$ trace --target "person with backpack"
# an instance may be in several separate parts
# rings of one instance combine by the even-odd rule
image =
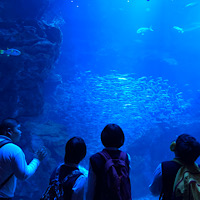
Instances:
[[[90,164],[88,180],[87,200],[132,200],[131,194],[130,171],[130,156],[126,153],[118,149],[124,144],[124,138],[125,140],[124,134],[121,128],[116,124],[107,124],[101,134],[101,141],[105,148],[102,151],[95,154],[90,157]]]
[[[80,166],[79,165],[80,161],[86,156],[86,145],[84,141],[81,137],[73,137],[66,143],[65,150],[64,163],[60,164],[56,168],[53,172],[50,178],[49,186],[44,194],[40,200],[83,200],[84,198],[84,194],[85,186],[87,181],[88,171],[84,168]]]
[[[175,156],[174,160],[162,162],[157,168],[154,173],[154,177],[152,182],[149,187],[151,193],[155,196],[160,196],[159,199],[166,200],[200,200],[200,170],[199,166],[195,162],[200,154],[200,144],[195,138],[190,135],[186,134],[181,134],[177,139],[177,140],[172,142],[170,146],[170,150],[174,152]]]
[[[3,120],[0,126],[0,199],[5,200],[9,200],[13,198],[17,182],[17,179],[24,180],[28,179],[28,178],[34,174],[40,163],[45,157],[47,153],[45,149],[43,148],[37,151],[35,155],[35,157],[27,166],[27,163],[25,159],[25,156],[21,148],[15,144],[14,143],[18,142],[20,139],[22,133],[20,129],[20,123],[15,119],[12,118],[8,118]]]

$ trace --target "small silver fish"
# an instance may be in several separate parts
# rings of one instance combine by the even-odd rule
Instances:
[[[22,54],[21,53],[19,50],[15,49],[9,49],[5,50],[0,50],[0,53],[1,55],[6,54],[8,56],[12,56],[10,55],[14,56],[18,56]]]
[[[147,28],[149,27],[142,27],[137,30],[137,34],[145,35],[143,34],[146,33],[148,31],[154,31],[152,28],[152,27]]]
[[[118,76],[118,80],[127,80],[127,78],[119,77]]]

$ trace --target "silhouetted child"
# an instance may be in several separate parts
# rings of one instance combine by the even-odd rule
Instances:
[[[79,137],[73,137],[66,143],[65,152],[64,163],[63,163],[56,168],[52,174],[50,180],[50,185],[58,179],[61,184],[62,189],[64,193],[63,195],[63,199],[66,200],[83,200],[84,198],[84,191],[87,179],[88,171],[82,167],[81,168],[78,166],[81,160],[85,157],[86,153],[86,145],[83,139]],[[50,195],[52,199],[54,199],[55,191],[50,191],[50,193],[45,195]],[[58,194],[62,196],[61,191],[62,190],[56,192],[58,193]],[[42,199],[45,199],[44,195]],[[54,187],[53,190],[55,189]]]
[[[173,151],[175,155],[175,157],[173,160],[169,161],[162,162],[157,168],[154,173],[154,178],[149,188],[153,195],[156,196],[160,195],[160,198],[165,200],[169,200],[174,199],[174,194],[173,189],[175,180],[177,173],[182,166],[194,166],[194,163],[199,156],[200,154],[200,143],[193,137],[187,134],[181,134],[177,139],[175,143],[175,141],[171,143],[170,147],[171,151]]]
[[[90,167],[89,172],[88,183],[87,200],[119,200],[117,199],[126,200],[131,200],[131,188],[129,175],[130,169],[130,156],[126,153],[118,149],[124,144],[124,134],[122,130],[118,125],[114,124],[108,124],[103,130],[101,134],[101,138],[102,144],[106,147],[102,151],[95,154],[90,158]]]

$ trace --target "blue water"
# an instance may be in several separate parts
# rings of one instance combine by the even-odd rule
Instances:
[[[63,74],[74,66],[70,65],[78,65],[78,70],[91,70],[94,72],[107,74],[111,68],[123,73],[137,73],[142,76],[145,75],[161,76],[166,78],[175,83],[185,84],[184,83],[196,85],[198,81],[199,72],[198,68],[199,62],[198,56],[199,48],[198,42],[199,42],[198,34],[200,29],[199,18],[199,4],[198,0],[196,5],[186,7],[191,1],[169,0],[162,2],[158,0],[149,1],[141,0],[130,1],[120,0],[114,1],[110,0],[106,1],[76,1],[64,1],[62,7],[58,9],[66,23],[61,28],[63,32],[63,40],[62,53],[59,62],[59,68]],[[137,30],[142,27],[149,27],[152,26],[153,32],[148,31],[143,35],[137,34]],[[174,29],[175,25],[185,30],[183,34]],[[67,64],[71,67],[66,67]]]
[[[46,116],[65,125],[70,135],[78,135],[84,138],[87,144],[88,152],[83,164],[88,169],[88,158],[94,153],[103,148],[100,142],[100,132],[107,123],[118,123],[124,131],[126,136],[125,144],[122,148],[132,156],[132,168],[131,177],[133,198],[154,199],[149,195],[148,186],[152,178],[154,170],[160,161],[173,159],[173,155],[169,150],[169,145],[179,134],[186,132],[193,135],[199,139],[199,94],[200,84],[199,80],[200,72],[199,67],[200,61],[199,56],[200,48],[199,41],[200,25],[200,1],[168,0],[164,1],[156,0],[147,1],[143,0],[105,0],[83,1],[63,1],[61,6],[57,3],[51,8],[53,13],[57,13],[63,35],[63,42],[60,57],[57,62],[54,72],[62,79],[60,83],[51,94],[51,98],[47,95],[47,102],[54,105]],[[141,34],[136,31],[141,28],[148,28]],[[47,91],[52,89],[47,86]]]
[[[173,158],[173,153],[170,153],[169,145],[178,135],[184,132],[191,134],[199,139],[199,110],[200,104],[199,100],[200,84],[199,80],[200,74],[199,68],[200,64],[200,41],[199,37],[200,31],[200,1],[176,0],[152,0],[148,1],[142,0],[100,0],[86,1],[76,0],[62,2],[62,7],[57,3],[52,6],[51,12],[57,13],[63,35],[63,42],[60,57],[57,62],[54,72],[62,81],[51,94],[51,98],[47,95],[47,102],[54,105],[51,111],[47,113],[48,118],[65,124],[70,135],[78,135],[84,138],[88,147],[88,152],[83,164],[87,169],[89,156],[103,148],[100,142],[100,132],[107,123],[118,123],[124,131],[126,136],[125,144],[122,148],[132,156],[132,170],[131,174],[133,199],[154,199],[150,195],[148,188],[152,178],[154,169],[162,160],[169,160]],[[141,28],[147,28],[143,33],[136,33]],[[47,91],[51,89],[47,84]]]
[[[45,103],[44,112],[39,119],[42,125],[31,125],[33,133],[40,129],[50,135],[42,135],[36,136],[32,134],[32,146],[45,143],[49,151],[49,156],[47,161],[39,170],[33,179],[26,183],[27,188],[35,184],[37,188],[37,177],[46,176],[41,185],[43,191],[46,186],[51,171],[63,157],[64,151],[65,137],[80,136],[84,138],[88,147],[87,155],[81,164],[88,169],[89,157],[103,148],[100,139],[100,134],[106,123],[116,123],[121,126],[125,134],[125,143],[122,149],[130,154],[132,161],[131,178],[133,199],[154,199],[147,190],[153,176],[153,171],[161,161],[173,159],[173,154],[169,149],[170,143],[180,134],[185,132],[194,136],[199,140],[200,116],[200,80],[200,37],[200,0],[177,0],[66,0],[52,1],[44,17],[44,21],[50,22],[54,21],[55,25],[61,29],[63,36],[63,41],[59,58],[52,73],[46,80],[44,97]],[[38,197],[42,192],[39,185]],[[56,84],[52,84],[52,80],[56,80]]]

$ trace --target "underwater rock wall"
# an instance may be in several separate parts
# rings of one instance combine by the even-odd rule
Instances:
[[[27,162],[30,162],[33,157],[34,152],[43,146],[45,146],[47,150],[48,154],[46,158],[42,162],[35,174],[26,181],[22,181],[18,180],[18,182],[15,194],[15,199],[26,200],[40,199],[41,196],[48,186],[50,176],[52,172],[58,164],[63,162],[64,158],[65,147],[66,141],[70,138],[69,133],[64,125],[52,121],[48,121],[45,123],[41,123],[38,121],[28,121],[23,124],[23,134],[21,139],[20,144],[26,156]]]
[[[5,0],[1,0],[0,5],[0,14],[2,20],[15,20],[20,18],[23,19],[37,19],[41,18],[47,8],[49,4],[50,0],[16,0],[8,0],[10,1]]]
[[[25,153],[28,164],[33,157],[33,153],[42,145],[46,146],[49,157],[44,161],[42,166],[39,168],[37,173],[26,182],[18,182],[15,199],[39,199],[44,188],[41,189],[41,186],[45,187],[48,183],[50,173],[56,165],[55,160],[50,158],[55,157],[59,160],[63,161],[64,146],[67,137],[65,127],[51,122],[44,124],[37,122],[30,121],[37,118],[43,111],[44,101],[44,94],[43,89],[45,80],[52,74],[51,72],[60,53],[60,48],[62,41],[62,34],[59,28],[55,22],[46,23],[43,16],[49,4],[50,0],[9,0],[11,1],[2,0],[0,3],[0,76],[1,83],[0,90],[0,101],[1,111],[0,113],[2,118],[11,117],[20,118],[20,121],[23,125],[23,135],[19,144]],[[57,136],[60,132],[60,137]],[[8,49],[13,49],[12,51]]]
[[[43,83],[54,66],[54,64],[59,55],[60,47],[62,40],[62,35],[60,29],[52,25],[48,25],[39,20],[25,20],[19,19],[15,21],[13,20],[0,22],[0,38],[1,36],[0,47],[2,50],[11,49],[16,49],[20,51],[21,55],[17,56],[2,54],[0,60],[0,73],[1,83],[0,92],[1,100],[0,98],[1,114],[3,116],[10,116],[14,117],[23,116],[36,116],[42,112],[43,104]]]

